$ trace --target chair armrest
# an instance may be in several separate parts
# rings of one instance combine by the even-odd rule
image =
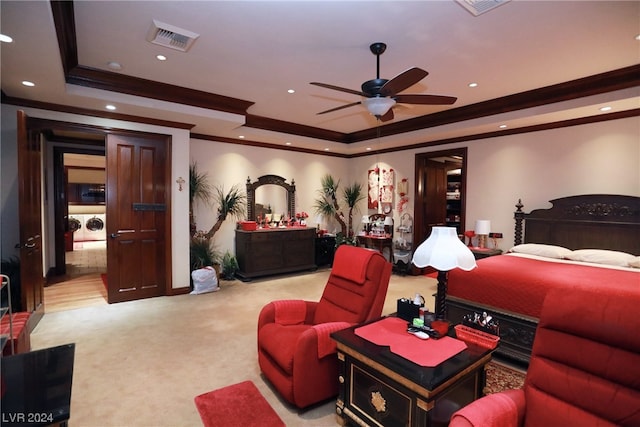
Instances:
[[[516,390],[508,390],[483,397],[462,408],[453,414],[449,426],[452,427],[517,427],[523,425],[525,408],[526,406],[524,392],[521,388]]]
[[[347,322],[329,322],[316,325],[313,326],[318,338],[318,358],[322,358],[328,355],[336,352],[336,343],[330,336],[331,333],[352,326],[352,324]]]
[[[286,305],[290,305],[293,307],[299,307],[294,309],[305,313],[302,323],[307,324],[311,324],[318,303],[316,302],[299,300],[283,300],[267,303],[261,310],[259,314],[257,329],[260,330],[266,323],[276,323],[277,316],[275,312],[283,307],[277,308],[283,301]]]

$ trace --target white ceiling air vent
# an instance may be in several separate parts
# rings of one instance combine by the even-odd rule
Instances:
[[[475,16],[478,16],[493,9],[510,1],[511,0],[456,0],[457,4],[458,3]]]
[[[186,30],[155,20],[154,19],[146,39],[152,43],[185,52],[188,51],[199,35],[190,31]]]

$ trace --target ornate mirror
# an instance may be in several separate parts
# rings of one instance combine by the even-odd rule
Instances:
[[[258,215],[263,215],[270,210],[272,213],[288,215],[295,215],[295,182],[293,179],[291,184],[287,184],[285,179],[276,175],[263,175],[253,183],[248,176],[246,185],[247,201],[247,220],[256,221]]]

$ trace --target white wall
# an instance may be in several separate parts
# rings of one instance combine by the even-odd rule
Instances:
[[[631,118],[551,130],[467,142],[416,150],[412,150],[359,158],[350,160],[350,169],[357,172],[361,182],[366,182],[366,172],[379,161],[384,166],[393,168],[396,172],[396,183],[403,177],[409,178],[409,193],[413,199],[414,185],[415,154],[468,146],[467,172],[466,229],[473,230],[476,219],[491,219],[493,232],[503,232],[505,238],[498,242],[498,247],[507,251],[513,244],[514,225],[513,214],[518,199],[522,199],[525,213],[535,209],[552,207],[548,200],[579,194],[612,194],[640,196],[640,117]],[[394,208],[394,219],[397,225],[399,218],[398,211]],[[413,216],[413,200],[407,206]]]
[[[308,226],[315,227],[316,223],[313,206],[321,185],[321,178],[326,174],[330,174],[337,180],[341,180],[341,188],[351,183],[349,160],[341,158],[232,144],[192,139],[190,151],[192,161],[196,161],[199,172],[208,172],[210,183],[215,186],[222,186],[226,192],[234,185],[238,185],[242,192],[246,194],[246,182],[248,177],[253,183],[260,176],[270,174],[281,176],[290,184],[295,180],[296,190],[296,212],[306,211],[309,215]],[[235,254],[235,232],[236,224],[233,219],[228,218],[214,237],[215,249],[221,253],[228,251]],[[216,206],[209,208],[197,203],[194,209],[198,229],[208,231],[216,221]],[[332,232],[337,225],[324,223]]]

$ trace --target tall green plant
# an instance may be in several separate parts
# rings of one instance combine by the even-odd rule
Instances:
[[[202,268],[215,265],[220,263],[220,255],[215,250],[211,241],[200,236],[196,236],[191,239],[190,248],[190,262],[192,271]]]
[[[226,280],[233,280],[237,271],[239,270],[239,266],[236,257],[227,250],[222,257],[222,277]]]
[[[357,208],[357,204],[365,198],[362,189],[362,185],[358,183],[351,184],[344,189],[341,194],[342,200],[348,208],[348,213],[346,218],[340,205],[339,196],[339,192],[340,180],[337,181],[329,174],[322,176],[321,183],[322,187],[319,191],[321,197],[315,200],[314,206],[315,212],[323,216],[332,217],[341,225],[341,231],[337,241],[345,243],[351,243],[353,232],[353,213]]]
[[[338,201],[338,192],[340,181],[336,181],[330,174],[326,174],[321,179],[321,188],[319,191],[320,197],[314,201],[314,208],[317,213],[323,216],[332,217],[341,225],[341,233],[346,236],[347,232],[347,225],[344,220],[344,216],[340,208]]]
[[[220,228],[223,222],[230,216],[238,220],[242,219],[244,217],[246,210],[246,194],[241,191],[239,185],[233,185],[227,194],[224,191],[224,187],[222,186],[215,187],[213,199],[214,199],[214,204],[218,206],[217,211],[217,221],[205,236],[207,239],[211,239]]]
[[[357,205],[360,201],[364,200],[365,196],[362,190],[362,185],[359,183],[353,183],[344,189],[343,194],[343,198],[345,202],[349,208],[348,213],[348,227],[351,236],[353,233],[353,215],[354,209],[357,209]]]
[[[211,203],[213,188],[209,182],[208,172],[198,171],[197,162],[192,162],[189,167],[189,216],[191,233],[194,234],[196,230],[195,218],[193,213],[194,209],[194,204],[199,201],[207,205]]]

